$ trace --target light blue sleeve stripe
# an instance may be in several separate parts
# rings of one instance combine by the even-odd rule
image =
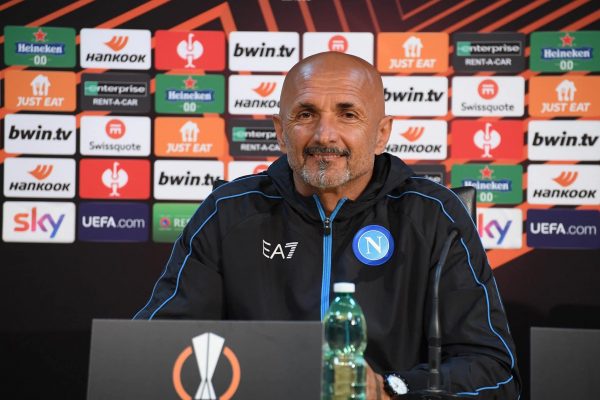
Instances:
[[[154,296],[156,290],[159,283],[166,273],[168,269],[169,264],[173,256],[175,248],[178,242],[182,235],[181,233],[175,241],[172,247],[171,253],[169,258],[162,273],[156,282],[154,286],[150,297],[145,305],[134,315],[132,319],[136,319],[141,312],[148,307],[151,301]],[[248,179],[265,177],[268,175],[253,175],[241,178],[234,181],[224,183],[213,191],[211,194],[213,194],[220,190],[221,188],[233,183],[243,181]],[[191,221],[206,202],[202,202],[196,210],[190,219]]]
[[[482,288],[484,292],[486,303],[488,324],[491,331],[501,342],[504,346],[511,359],[511,369],[513,369],[515,364],[514,357],[509,347],[504,339],[493,327],[491,320],[490,302],[487,289],[483,283],[479,281],[472,265],[470,253],[463,239],[461,237],[461,243],[466,252],[468,264],[471,271],[471,273],[476,284]],[[431,196],[415,191],[407,191],[398,196],[388,195],[391,198],[398,199],[407,194],[413,194],[427,198],[436,202],[440,207],[442,211],[451,222],[455,224],[455,221],[447,212],[441,200]],[[459,394],[470,395],[478,395],[479,391],[499,388],[500,386],[512,381],[513,378],[512,373],[509,378],[504,381],[498,383],[494,386],[484,387],[475,389],[475,392],[464,392]],[[464,205],[458,196],[444,186],[438,185],[451,192],[457,197],[460,203]],[[428,178],[419,178],[423,180]]]

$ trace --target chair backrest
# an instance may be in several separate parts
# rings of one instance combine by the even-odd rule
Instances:
[[[476,188],[471,186],[463,186],[450,189],[461,199],[474,223],[476,224],[477,219],[476,214]]]
[[[471,186],[463,186],[450,189],[461,199],[474,223],[476,224],[476,188]],[[213,190],[217,189],[220,186],[228,182],[229,181],[219,179],[213,182]]]

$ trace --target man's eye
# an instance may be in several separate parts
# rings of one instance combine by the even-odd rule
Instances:
[[[308,112],[309,111],[299,112],[298,117],[300,119],[308,119],[312,117],[312,113]]]
[[[351,112],[347,112],[343,114],[343,117],[347,119],[353,119],[357,118],[356,114]]]

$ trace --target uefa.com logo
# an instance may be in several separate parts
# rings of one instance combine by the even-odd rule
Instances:
[[[224,346],[225,339],[213,333],[208,332],[192,338],[192,346],[187,346],[178,356],[174,364],[172,374],[174,388],[179,397],[183,400],[190,400],[192,397],[182,383],[182,369],[184,365],[193,353],[196,360],[195,364],[198,368],[201,380],[198,387],[195,392],[194,399],[212,399],[229,400],[234,396],[239,386],[241,375],[241,370],[239,362],[234,351],[227,346]],[[231,380],[226,390],[217,397],[212,380],[222,354],[228,362],[231,369]]]

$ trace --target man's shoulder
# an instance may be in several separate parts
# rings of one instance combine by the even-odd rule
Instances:
[[[417,203],[423,207],[418,207],[425,214],[431,216],[428,211],[434,209],[445,215],[449,220],[453,221],[457,219],[461,219],[469,215],[467,210],[464,204],[458,195],[450,189],[427,178],[411,176],[404,183],[389,194],[388,197],[395,199],[402,199],[401,206],[412,208],[411,205]]]

